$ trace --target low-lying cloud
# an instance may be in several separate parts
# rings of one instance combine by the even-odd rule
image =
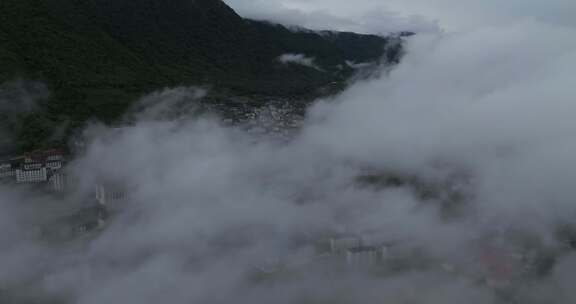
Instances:
[[[576,171],[571,168],[576,156],[574,102],[576,51],[573,29],[532,19],[505,28],[489,26],[459,33],[420,35],[407,41],[407,55],[397,67],[384,78],[359,83],[333,99],[319,101],[310,109],[302,128],[288,142],[271,140],[208,117],[180,120],[157,119],[158,100],[200,97],[197,90],[177,89],[154,95],[142,102],[157,109],[135,118],[135,124],[119,129],[95,128],[89,131],[90,141],[86,154],[71,164],[70,175],[80,182],[79,191],[64,201],[73,204],[90,192],[97,176],[130,188],[130,197],[108,221],[103,230],[84,239],[58,245],[42,243],[31,228],[52,219],[38,218],[35,206],[60,206],[62,200],[45,199],[3,186],[0,190],[1,263],[0,288],[8,299],[53,298],[68,303],[242,303],[267,302],[286,303],[361,302],[460,303],[575,303],[576,294],[570,287],[574,279],[574,254],[559,234],[559,228],[575,224]],[[432,259],[431,266],[419,266],[381,276],[361,271],[339,271],[317,260],[313,252],[316,241],[337,234],[361,235],[374,242],[400,242],[422,254],[416,262]],[[524,242],[553,257],[548,270],[536,277],[518,279],[510,289],[481,281],[486,270],[477,262],[478,245],[485,236],[500,236],[504,247],[522,247]],[[277,261],[286,261],[291,267],[270,279],[261,279],[261,270]],[[387,176],[405,181],[380,184],[377,178]]]
[[[316,65],[315,60],[313,57],[308,57],[303,54],[282,54],[278,59],[278,61],[284,64],[296,64],[305,66],[310,67],[315,69],[319,69],[320,68]]]

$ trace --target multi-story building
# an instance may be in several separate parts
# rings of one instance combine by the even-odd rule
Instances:
[[[19,184],[33,184],[49,182],[52,176],[56,175],[59,170],[63,168],[65,159],[63,151],[55,149],[51,150],[32,152],[16,158],[11,159],[7,161],[0,162],[0,178],[7,179],[11,179]],[[58,180],[57,184],[60,186],[62,185],[60,177],[56,177],[54,181]]]
[[[47,168],[40,165],[35,165],[33,166],[25,166],[16,170],[16,182],[20,184],[25,183],[40,183],[48,181],[48,172]]]
[[[64,160],[65,153],[63,151],[56,149],[51,149],[53,150],[38,151],[30,153],[24,155],[24,164],[27,164],[32,167],[36,166],[37,164],[41,164],[46,167],[55,170],[62,168]]]

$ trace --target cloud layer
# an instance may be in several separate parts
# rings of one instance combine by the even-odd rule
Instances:
[[[257,136],[238,127],[227,126],[212,118],[166,120],[162,100],[178,105],[180,95],[187,100],[202,97],[198,90],[177,89],[148,96],[142,103],[153,110],[135,116],[135,124],[121,129],[95,128],[89,130],[90,143],[86,154],[71,165],[71,176],[80,181],[79,192],[64,200],[75,207],[91,190],[97,176],[130,188],[130,201],[121,205],[102,231],[71,243],[47,244],[39,239],[35,226],[52,223],[63,202],[0,186],[0,270],[0,296],[18,300],[26,297],[57,300],[72,303],[252,303],[256,302],[303,303],[389,301],[401,303],[500,303],[512,296],[520,303],[574,303],[576,295],[571,288],[576,268],[575,257],[558,236],[559,226],[573,223],[576,212],[573,162],[576,154],[574,103],[576,51],[575,30],[548,20],[518,18],[507,28],[492,24],[456,33],[420,35],[407,41],[408,53],[401,64],[383,78],[358,83],[338,97],[319,101],[311,108],[301,130],[288,143]],[[434,266],[378,276],[360,271],[337,271],[313,259],[315,241],[339,233],[361,234],[374,241],[404,241],[419,249],[437,265],[448,263],[461,273],[457,276]],[[557,257],[547,275],[518,281],[511,292],[477,282],[484,270],[476,261],[478,238],[503,231],[518,234]],[[262,280],[257,271],[279,260],[294,265],[277,277]],[[412,182],[391,186],[362,184],[360,176],[394,176]],[[457,203],[457,216],[445,213],[451,203]],[[519,246],[511,236],[506,245]]]

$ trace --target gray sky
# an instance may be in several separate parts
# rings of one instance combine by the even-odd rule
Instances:
[[[371,32],[380,32],[395,31],[402,29],[421,31],[434,30],[437,21],[443,29],[454,30],[470,29],[489,24],[498,25],[505,25],[523,19],[533,19],[541,22],[572,26],[576,26],[576,1],[570,0],[555,0],[551,1],[537,0],[381,0],[358,0],[354,1],[338,0],[224,0],[242,15],[248,17],[274,20],[283,23],[291,23],[314,28],[332,28]]]

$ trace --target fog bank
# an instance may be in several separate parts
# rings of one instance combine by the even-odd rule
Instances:
[[[37,297],[72,303],[251,303],[256,302],[305,303],[386,301],[390,303],[509,303],[508,292],[520,303],[574,303],[576,294],[570,287],[574,278],[575,256],[558,235],[560,227],[573,224],[576,211],[573,163],[576,155],[574,90],[576,81],[572,74],[576,64],[576,42],[571,28],[537,20],[521,21],[506,27],[487,26],[460,32],[417,36],[406,41],[408,51],[401,64],[381,78],[358,83],[337,97],[319,101],[310,109],[301,129],[287,142],[249,132],[244,128],[228,125],[213,117],[167,120],[162,102],[178,103],[171,91],[155,94],[141,101],[150,110],[133,116],[134,124],[121,128],[91,127],[86,153],[69,167],[71,176],[80,183],[78,193],[61,200],[38,198],[27,192],[0,186],[0,217],[1,263],[0,288],[5,288],[10,299]],[[27,206],[41,206],[53,211],[65,201],[72,204],[91,192],[97,178],[129,189],[129,200],[118,207],[103,229],[84,239],[56,245],[39,241],[30,227],[48,221]],[[317,261],[313,252],[316,241],[339,234],[361,235],[374,242],[401,242],[418,249],[437,266],[420,266],[382,276],[366,271],[341,271]],[[487,235],[500,235],[509,247],[520,247],[520,239],[556,256],[555,262],[542,277],[520,280],[506,293],[477,280],[486,270],[476,262],[478,240]],[[262,268],[283,260],[288,268],[269,280],[259,277]],[[175,95],[192,99],[203,98],[200,90],[179,88]],[[458,270],[455,274],[442,268],[443,263]],[[389,177],[401,182],[380,182]]]

